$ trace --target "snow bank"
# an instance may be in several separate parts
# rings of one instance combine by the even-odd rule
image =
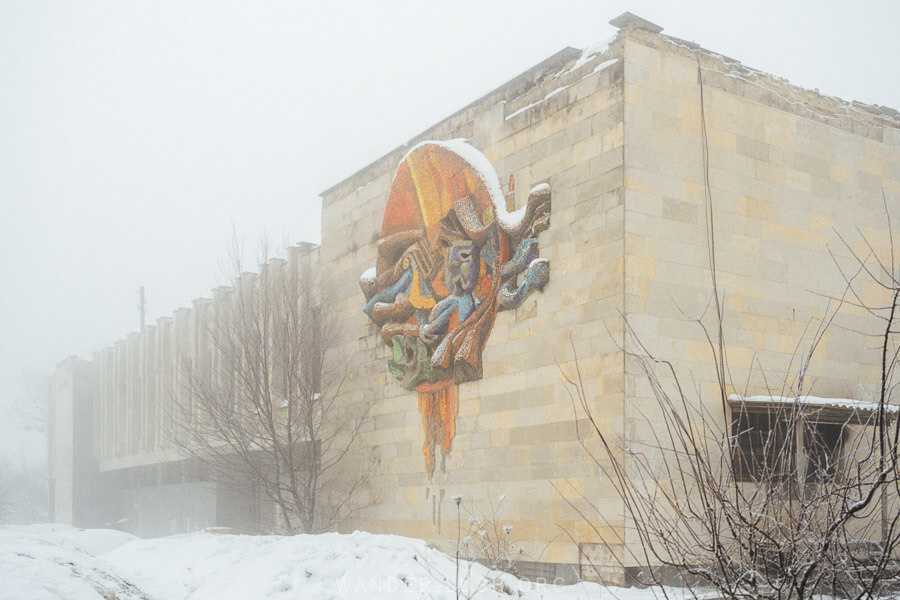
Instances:
[[[93,554],[108,551],[135,538],[119,531],[99,530],[81,530],[61,525],[38,525],[34,526],[0,528],[0,600],[106,600],[110,598],[121,600],[149,600],[139,589],[119,576],[111,566]]]
[[[359,599],[383,600],[405,598],[448,600],[455,598],[454,583],[456,575],[454,559],[416,539],[366,533],[307,535],[289,537],[224,535],[197,533],[144,540],[113,530],[82,530],[59,526],[0,529],[0,599],[145,600]],[[573,600],[586,597],[602,600],[645,600],[656,597],[652,590],[613,589],[594,584],[559,586],[522,581],[509,574],[491,572],[480,564],[463,562],[460,569],[462,594],[482,600],[507,600],[512,597],[524,600]]]

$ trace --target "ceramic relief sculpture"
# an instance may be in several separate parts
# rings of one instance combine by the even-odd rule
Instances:
[[[423,142],[412,149],[402,160],[392,181],[377,247],[377,266],[363,274],[359,282],[366,298],[365,312],[380,328],[381,340],[392,349],[388,367],[404,388],[419,391],[419,406],[426,435],[423,450],[429,475],[433,474],[435,446],[449,452],[455,431],[455,418],[458,410],[456,385],[482,377],[482,353],[498,311],[517,308],[532,290],[542,290],[549,278],[549,262],[539,257],[537,235],[550,225],[550,186],[542,185],[532,189],[525,207],[510,213],[493,166],[479,151],[459,139],[448,142]]]

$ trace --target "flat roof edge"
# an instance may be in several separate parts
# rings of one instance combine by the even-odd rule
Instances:
[[[446,117],[438,121],[415,136],[406,143],[392,149],[318,194],[320,197],[324,197],[361,173],[369,169],[400,150],[410,146],[411,142],[420,138],[446,121],[450,120],[508,88],[512,87],[521,80],[535,73],[560,67],[568,62],[581,56],[582,51],[572,47],[566,47],[532,67],[500,85]]]

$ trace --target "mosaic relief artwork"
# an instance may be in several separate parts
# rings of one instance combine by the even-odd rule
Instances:
[[[510,213],[493,166],[479,151],[459,139],[448,142],[427,142],[417,145],[402,159],[391,185],[377,249],[377,265],[362,275],[360,284],[366,299],[365,312],[380,329],[381,340],[392,350],[387,367],[405,389],[419,391],[419,406],[426,438],[423,449],[429,474],[433,473],[435,448],[450,451],[458,408],[455,386],[482,377],[482,353],[498,311],[518,308],[532,291],[543,289],[549,279],[549,262],[539,257],[538,234],[549,226],[551,193],[547,185],[534,187],[523,208]]]

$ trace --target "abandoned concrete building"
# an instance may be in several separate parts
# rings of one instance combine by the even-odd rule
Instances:
[[[581,51],[565,48],[322,193],[321,244],[290,247],[280,269],[316,269],[330,299],[320,308],[337,322],[331,348],[347,368],[340,400],[347,406],[366,405],[368,417],[356,439],[364,479],[354,512],[339,527],[425,538],[440,545],[456,535],[455,495],[473,504],[506,495],[499,518],[510,525],[537,573],[580,577],[585,555],[605,552],[570,502],[582,497],[618,516],[617,498],[584,451],[563,374],[580,367],[587,397],[601,425],[631,444],[647,434],[652,392],[633,360],[634,336],[691,380],[701,398],[716,396],[715,357],[696,322],[711,298],[710,213],[715,230],[715,268],[731,377],[743,386],[729,391],[749,396],[770,394],[770,383],[790,377],[790,364],[809,323],[823,316],[827,297],[839,294],[845,283],[829,251],[841,253],[838,235],[863,231],[874,252],[890,253],[885,203],[896,212],[900,195],[900,113],[811,92],[664,33],[661,28],[628,14],[612,22],[620,29],[609,45]],[[235,493],[176,467],[185,459],[167,437],[166,406],[177,387],[176,357],[199,353],[198,314],[214,309],[223,290],[82,360],[71,358],[59,363],[53,385],[51,455],[54,520],[88,526],[119,525],[145,536],[218,526],[253,532],[275,530],[273,513],[257,490]],[[812,395],[861,400],[878,385],[880,354],[849,327],[829,329],[809,367]],[[863,330],[870,316],[850,309],[842,317]],[[100,484],[116,492],[101,500],[92,495]]]

